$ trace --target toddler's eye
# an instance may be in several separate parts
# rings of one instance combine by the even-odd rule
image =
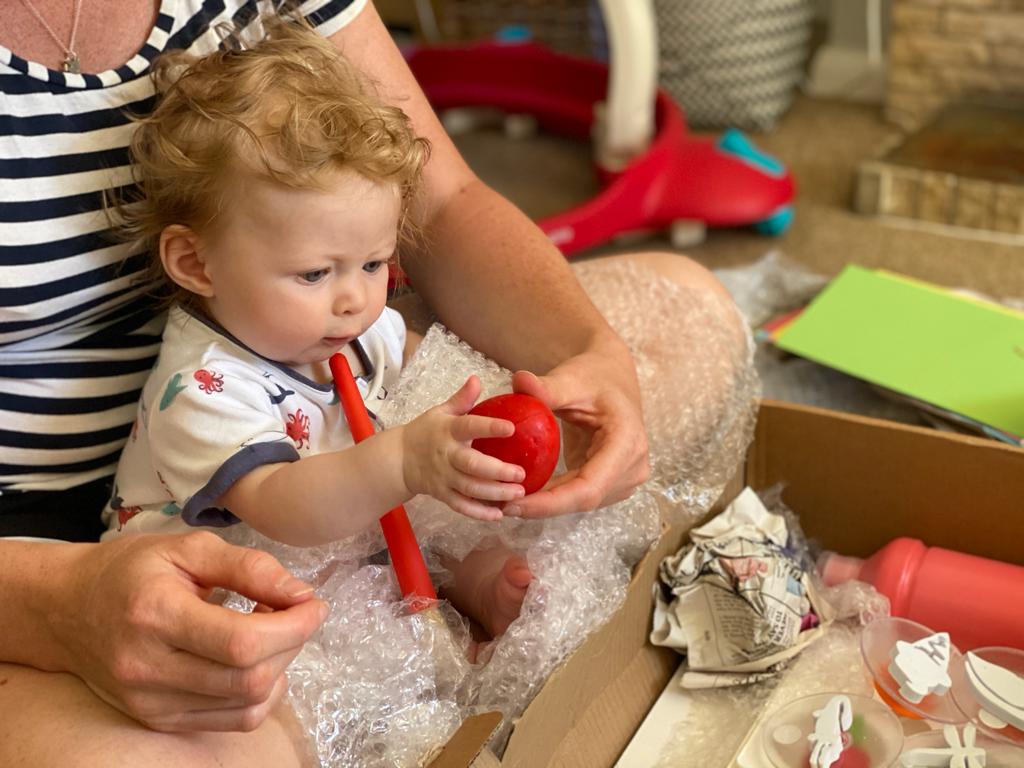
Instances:
[[[311,284],[319,283],[328,273],[329,269],[319,269],[307,272],[301,273],[300,272],[299,277],[302,281]]]
[[[384,261],[377,260],[375,261],[368,262],[363,266],[363,270],[371,274],[378,272],[385,263]]]

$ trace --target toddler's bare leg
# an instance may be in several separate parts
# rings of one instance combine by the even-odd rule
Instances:
[[[491,638],[501,635],[519,615],[526,592],[533,577],[524,557],[492,538],[483,541],[461,561],[442,557],[442,563],[453,575],[454,583],[442,590],[442,597],[449,600],[460,612],[478,623]]]

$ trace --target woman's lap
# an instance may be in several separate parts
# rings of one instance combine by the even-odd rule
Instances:
[[[289,709],[283,704],[255,731],[248,733],[213,733],[167,734],[150,731],[98,699],[76,676],[60,673],[49,673],[10,664],[0,664],[0,764],[8,768],[72,768],[101,765],[105,768],[180,766],[229,768],[233,766],[287,768],[308,765],[302,758],[303,736]]]

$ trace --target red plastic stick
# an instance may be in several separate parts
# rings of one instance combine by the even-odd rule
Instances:
[[[437,597],[414,533],[403,506],[398,505],[379,520],[403,597],[410,599],[412,610],[419,611],[432,606]],[[335,386],[355,442],[360,442],[375,433],[347,360],[341,352],[330,357],[329,364]]]

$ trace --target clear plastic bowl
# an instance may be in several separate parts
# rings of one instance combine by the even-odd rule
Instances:
[[[854,723],[847,736],[846,747],[832,768],[890,768],[898,760],[903,742],[903,733],[899,720],[887,707],[867,697],[835,693],[824,693],[799,698],[780,708],[769,716],[762,727],[762,746],[773,768],[808,768],[812,745],[809,737],[815,730],[814,712],[820,710],[836,695],[845,695],[851,701]]]
[[[888,670],[897,641],[912,643],[934,634],[934,630],[910,620],[894,617],[874,620],[864,628],[861,637],[861,649],[863,658],[879,696],[896,714],[913,719],[923,719],[946,724],[957,724],[966,722],[967,718],[955,704],[948,692],[942,695],[928,695],[916,704],[908,701],[899,693],[899,685]],[[951,643],[950,664],[950,677],[962,657],[959,651]]]

